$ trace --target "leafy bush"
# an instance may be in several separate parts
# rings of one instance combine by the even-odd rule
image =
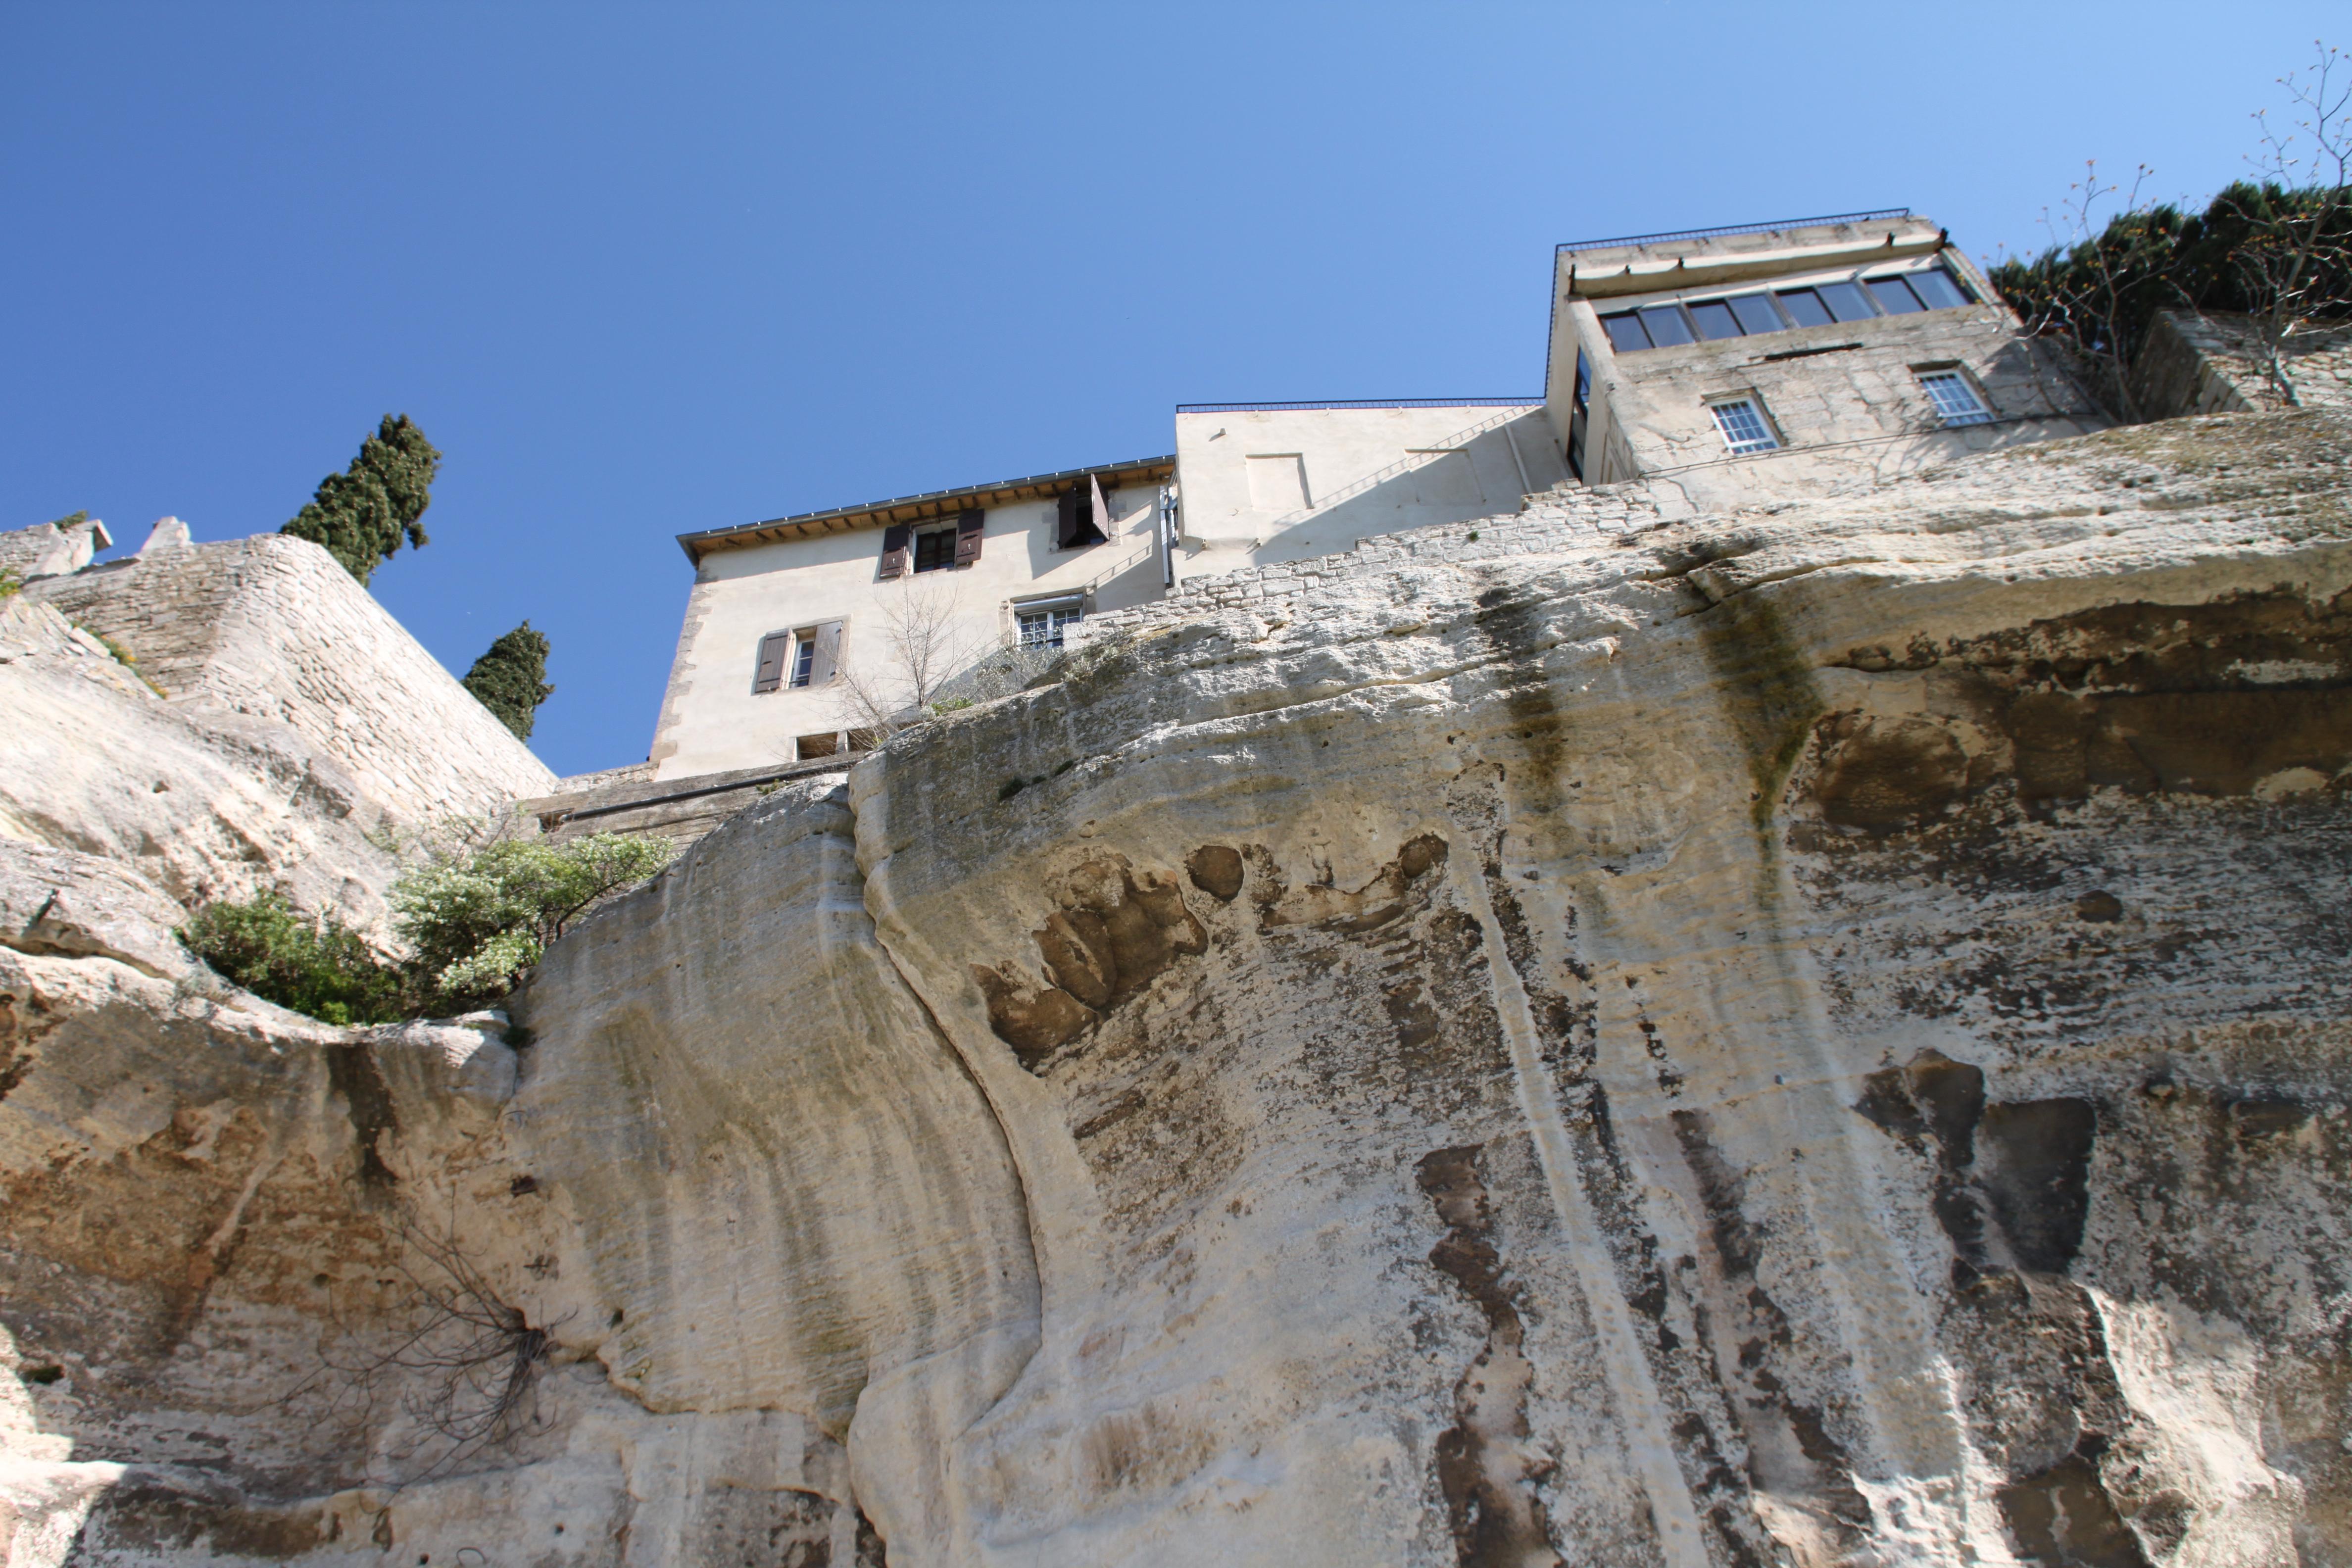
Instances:
[[[579,915],[604,896],[660,871],[677,852],[668,841],[605,833],[555,846],[535,841],[502,841],[476,849],[446,850],[401,876],[392,890],[395,930],[414,952],[403,964],[382,962],[362,936],[330,917],[312,921],[278,892],[266,892],[247,902],[216,902],[202,907],[179,933],[184,944],[222,977],[277,1005],[338,1026],[369,1024],[468,1010],[500,998]]]
[[[400,971],[381,962],[361,936],[329,917],[315,921],[299,912],[282,894],[265,891],[247,902],[214,902],[200,909],[179,934],[187,947],[224,978],[268,1001],[331,1024],[348,1025],[392,1021],[404,1016],[404,984]]]
[[[2352,306],[2352,208],[2340,186],[2286,187],[2240,181],[2215,195],[2201,214],[2166,204],[2137,205],[2114,216],[2097,234],[2085,233],[2032,259],[2011,258],[1990,270],[1991,280],[2032,331],[2063,340],[2079,354],[2103,402],[2125,418],[2138,416],[2129,398],[2130,368],[2158,312],[2165,308],[2263,316],[2292,305],[2291,315],[2333,315]],[[2273,279],[2269,263],[2284,247],[2307,251],[2307,266],[2288,291]]]
[[[392,891],[396,931],[415,950],[412,963],[417,984],[439,1005],[455,1008],[480,1005],[503,994],[580,913],[606,895],[657,873],[675,857],[675,847],[667,841],[602,833],[557,846],[531,840],[503,841],[469,852],[446,855],[403,875]]]

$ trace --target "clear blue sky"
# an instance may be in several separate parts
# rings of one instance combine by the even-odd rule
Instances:
[[[0,3],[0,527],[89,508],[134,550],[157,515],[177,513],[205,540],[275,530],[385,411],[410,413],[446,454],[423,550],[376,574],[378,596],[455,672],[525,616],[551,636],[555,683],[533,744],[564,773],[645,756],[691,576],[675,533],[863,500],[1170,450],[1178,401],[1522,394],[1540,390],[1549,250],[1559,240],[1907,204],[1943,220],[1971,252],[2031,247],[2084,159],[2154,164],[2160,193],[2204,194],[2236,174],[2274,77],[2306,62],[2315,36],[2352,42],[2338,4],[1748,5],[723,5]]]

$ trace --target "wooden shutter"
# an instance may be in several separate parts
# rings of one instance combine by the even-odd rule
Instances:
[[[793,634],[787,631],[772,633],[763,637],[760,642],[753,690],[755,694],[771,692],[778,689],[782,683]]]
[[[906,572],[908,565],[907,555],[912,535],[911,526],[905,524],[890,524],[885,530],[879,574],[882,579],[897,578]]]
[[[834,679],[838,667],[843,626],[840,621],[820,624],[815,629],[815,646],[809,683],[812,687],[826,685]]]
[[[1056,548],[1073,548],[1078,541],[1081,529],[1079,511],[1081,497],[1075,489],[1058,495],[1055,541]]]
[[[976,563],[981,559],[984,514],[981,510],[966,510],[958,516],[955,552],[955,565],[960,568]]]

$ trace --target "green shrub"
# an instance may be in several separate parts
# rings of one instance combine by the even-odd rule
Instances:
[[[392,891],[396,931],[414,949],[412,966],[417,985],[437,1005],[455,1008],[480,1005],[506,993],[570,922],[604,896],[657,873],[676,856],[668,841],[602,833],[557,846],[531,840],[503,841],[479,849],[443,856],[402,876]]]
[[[361,936],[329,917],[315,921],[298,911],[283,895],[270,890],[245,902],[214,902],[200,908],[179,934],[187,947],[224,978],[272,1003],[333,1025],[390,1022],[405,1015],[404,980],[399,971],[380,962]]]

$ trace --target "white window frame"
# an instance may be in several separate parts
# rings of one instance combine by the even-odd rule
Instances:
[[[1706,399],[1706,406],[1729,456],[1757,455],[1784,449],[1784,444],[1759,395],[1751,391],[1734,395],[1730,394]],[[1746,408],[1761,434],[1751,437],[1736,437],[1727,416],[1727,410]]]
[[[1963,367],[1954,364],[1914,367],[1914,374],[1943,428],[1956,428],[1991,424],[1997,419],[1990,402]],[[1934,384],[1937,381],[1958,387],[1974,406],[1954,413],[1936,395]]]
[[[1055,648],[1064,646],[1059,634],[1074,622],[1083,622],[1087,615],[1086,595],[1082,594],[1066,594],[1012,603],[1013,646],[1025,650]],[[1023,616],[1042,616],[1045,617],[1051,637],[1033,643],[1024,635]],[[1055,612],[1063,612],[1067,616],[1057,626],[1053,618]]]

